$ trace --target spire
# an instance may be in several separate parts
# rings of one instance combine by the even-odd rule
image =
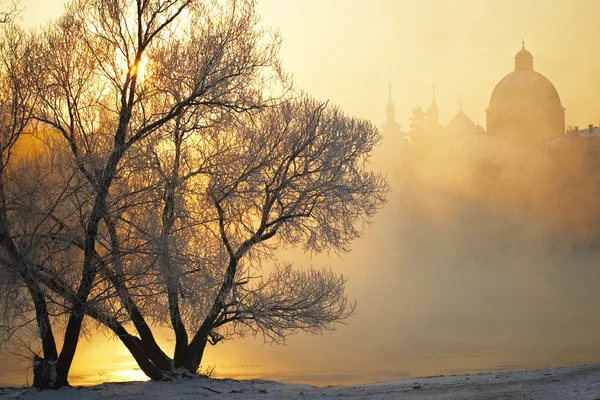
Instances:
[[[391,85],[391,81],[390,79],[388,87],[389,93],[388,92],[389,97],[388,102],[386,109],[387,115],[387,122],[391,123],[395,123],[395,109],[394,105],[392,101]]]
[[[460,96],[459,99],[459,110],[462,111],[462,96]]]
[[[524,36],[522,39],[522,50],[525,50],[525,45]]]
[[[432,101],[430,106],[427,111],[427,115],[428,123],[433,128],[437,128],[439,125],[439,111],[438,107],[436,103],[436,92],[435,81],[433,81],[432,90]]]
[[[400,124],[395,121],[395,107],[392,101],[392,96],[391,81],[390,79],[388,86],[388,103],[386,107],[386,111],[387,117],[386,122],[384,123],[382,128],[384,133],[397,135],[400,131]]]

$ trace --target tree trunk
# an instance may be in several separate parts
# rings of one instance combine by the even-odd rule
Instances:
[[[212,322],[205,320],[197,333],[189,345],[184,358],[180,362],[187,370],[193,373],[197,373],[208,341],[208,336],[212,327]]]
[[[113,151],[107,162],[107,166],[105,170],[105,177],[102,181],[99,192],[96,196],[85,233],[84,255],[82,276],[75,296],[73,300],[69,318],[65,332],[63,344],[58,360],[56,371],[57,375],[57,385],[68,385],[67,378],[77,346],[85,312],[86,305],[88,297],[92,289],[94,280],[97,273],[97,269],[95,265],[96,243],[100,222],[103,218],[106,212],[106,198],[113,179],[120,156],[118,153]]]
[[[38,389],[58,389],[64,386],[69,386],[68,382],[64,381],[59,381],[57,378],[57,360],[52,361],[47,359],[36,356],[34,356],[33,363],[33,371],[34,375],[33,386]]]
[[[170,250],[169,241],[176,218],[175,213],[175,200],[177,185],[179,178],[179,165],[181,154],[181,142],[182,138],[179,129],[180,117],[176,119],[176,128],[174,133],[175,153],[174,163],[170,178],[166,180],[165,196],[162,217],[161,244],[159,250],[159,259],[161,263],[162,271],[166,286],[171,324],[174,332],[176,340],[174,356],[174,360],[179,360],[184,359],[188,350],[188,337],[186,329],[181,317],[181,312],[179,302],[179,291],[180,285],[178,272],[174,270],[173,261],[170,254]]]
[[[54,336],[52,330],[48,313],[46,301],[42,294],[39,291],[39,289],[36,284],[34,288],[29,288],[32,297],[34,301],[38,329],[42,345],[42,350],[45,358],[52,361],[56,361],[58,357],[58,354]]]
[[[170,371],[173,367],[173,360],[164,353],[156,341],[150,328],[145,321],[141,313],[137,307],[133,307],[131,318],[141,338],[141,344],[145,352],[156,367],[163,371]]]
[[[115,271],[109,274],[107,269],[107,277],[115,287],[124,306],[141,338],[141,345],[147,355],[155,366],[160,370],[166,371],[172,369],[172,361],[162,350],[156,342],[152,332],[145,320],[139,309],[131,297],[125,285],[125,279],[123,275],[123,263],[121,257],[120,242],[117,233],[116,226],[110,215],[104,215],[104,220],[108,229],[113,251],[112,257]]]
[[[178,360],[184,359],[188,350],[188,336],[180,314],[177,293],[173,293],[173,289],[167,288],[171,321],[173,330],[174,330],[176,341],[174,356],[174,361],[178,364]]]
[[[35,356],[33,362],[33,372],[34,374],[33,387],[40,389],[56,389],[54,380],[56,375],[56,364],[58,357],[56,345],[49,318],[46,301],[39,289],[38,285],[32,280],[29,279],[28,286],[29,291],[34,303],[39,334],[42,344],[42,349],[44,357]]]
[[[64,336],[63,345],[58,359],[56,371],[57,375],[57,385],[68,385],[67,378],[77,346],[82,323],[86,310],[85,310],[88,297],[92,289],[97,270],[95,265],[96,245],[100,222],[106,214],[106,199],[116,173],[117,167],[126,148],[124,145],[126,132],[131,115],[131,108],[126,108],[121,111],[119,125],[115,134],[115,144],[106,164],[94,202],[87,225],[85,233],[83,268],[81,279],[75,296]]]
[[[114,331],[129,351],[142,371],[152,380],[165,380],[166,378],[162,371],[154,364],[144,349],[140,339],[129,334],[125,330],[122,326],[118,326]]]
[[[34,303],[39,334],[42,344],[42,349],[44,357],[35,356],[33,362],[33,372],[34,374],[33,387],[40,389],[54,389],[54,380],[56,373],[55,369],[58,356],[56,345],[49,318],[46,301],[39,289],[38,285],[32,280],[27,277],[28,283],[28,288]]]
[[[219,313],[223,308],[226,296],[230,291],[233,286],[233,282],[237,269],[238,259],[231,251],[230,258],[223,284],[218,292],[207,316],[189,344],[184,365],[186,369],[195,373],[199,367],[205,350],[209,335],[213,327]],[[216,203],[219,213],[221,232],[224,238],[223,215],[222,209]]]

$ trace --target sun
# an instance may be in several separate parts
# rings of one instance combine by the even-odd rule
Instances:
[[[131,66],[131,73],[132,75],[136,75],[138,78],[138,80],[143,80],[144,77],[146,72],[147,67],[147,63],[146,58],[142,56],[141,60],[138,63]]]
[[[115,56],[115,65],[117,74],[121,74],[129,73],[131,77],[137,76],[139,82],[143,80],[147,70],[147,58],[143,55],[137,63],[134,61],[130,63],[127,59],[121,52],[117,52]]]

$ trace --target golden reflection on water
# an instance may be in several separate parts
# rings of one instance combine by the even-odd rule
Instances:
[[[122,365],[122,369],[118,369],[113,371],[109,374],[110,378],[109,380],[113,382],[132,381],[147,381],[150,379],[140,369],[134,361],[129,362],[124,362]]]
[[[110,338],[99,333],[94,335],[91,341],[82,340],[79,345],[74,359],[69,380],[72,385],[82,385],[86,386],[106,382],[141,381],[146,381],[148,379],[119,340]]]

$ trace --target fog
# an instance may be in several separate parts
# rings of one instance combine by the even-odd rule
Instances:
[[[343,255],[341,259],[304,255],[293,252],[283,253],[282,259],[295,261],[296,265],[329,265],[349,278],[347,293],[358,301],[357,314],[336,332],[322,337],[291,337],[286,347],[260,346],[261,338],[247,342],[228,343],[211,351],[211,355],[225,354],[250,364],[231,368],[247,376],[258,374],[269,378],[318,383],[351,383],[398,378],[404,376],[468,373],[490,370],[533,368],[598,361],[600,339],[597,334],[600,323],[598,283],[600,278],[597,226],[592,207],[582,210],[587,202],[573,199],[588,195],[595,199],[592,180],[572,193],[565,192],[561,176],[549,176],[547,160],[533,160],[522,171],[521,183],[512,177],[508,182],[481,175],[480,171],[464,169],[475,165],[436,155],[424,161],[397,150],[388,140],[379,150],[373,162],[387,171],[392,189],[388,203],[349,254]],[[214,359],[219,372],[219,359]]]
[[[522,208],[508,202],[509,192],[502,202],[497,193],[511,188],[497,184],[494,197],[482,192],[480,183],[458,163],[435,167],[429,161],[415,161],[385,140],[372,162],[387,172],[391,187],[388,202],[349,253],[341,256],[306,254],[298,250],[281,251],[279,261],[293,261],[296,266],[328,266],[348,278],[348,297],[358,301],[356,314],[334,332],[322,336],[298,335],[290,337],[284,346],[267,344],[259,337],[224,342],[208,349],[203,367],[215,366],[218,377],[250,378],[255,377],[324,385],[388,380],[411,376],[470,373],[492,370],[511,370],[597,362],[600,357],[600,319],[598,283],[600,279],[600,250],[589,225],[586,230],[571,220],[580,217],[577,201],[562,216],[546,214],[546,209],[554,200],[537,204],[521,192]],[[99,335],[89,342],[81,341],[73,369],[71,383],[90,384],[101,380],[143,378],[119,341]],[[544,182],[527,192],[538,202],[540,190],[552,191]],[[164,330],[162,338],[169,348],[169,332]],[[415,165],[429,172],[421,174],[414,171]],[[569,199],[580,193],[568,194]]]
[[[391,188],[387,203],[348,254],[307,254],[295,248],[279,252],[279,261],[293,261],[295,266],[329,267],[348,278],[348,297],[357,301],[356,313],[334,332],[320,336],[298,335],[289,337],[284,346],[264,344],[262,336],[221,343],[207,350],[205,367],[215,366],[218,377],[248,378],[253,377],[319,384],[353,383],[388,380],[402,377],[547,367],[600,361],[600,230],[599,183],[586,155],[575,151],[566,156],[533,155],[499,163],[490,172],[451,146],[427,149],[425,153],[402,149],[402,137],[387,135],[373,157],[372,168],[386,174]],[[523,35],[539,70],[555,84],[565,107],[567,126],[600,122],[597,100],[600,89],[600,57],[594,56],[599,4],[595,1],[493,1],[357,2],[312,0],[299,3],[288,1],[263,1],[258,4],[266,25],[278,27],[285,39],[282,51],[283,64],[294,74],[297,86],[319,98],[340,105],[347,113],[372,120],[377,126],[384,122],[389,79],[398,120],[406,132],[412,108],[429,105],[434,79],[441,123],[445,125],[458,110],[459,97],[470,119],[485,126],[485,111],[494,85],[513,68],[513,56],[520,48]],[[70,383],[90,383],[105,379],[132,379],[135,365],[117,340],[101,336],[80,343]],[[42,23],[62,2],[54,0],[52,11],[36,15],[37,1],[26,1],[25,24]],[[24,364],[20,362],[13,376],[0,370],[0,382],[23,381]],[[172,345],[167,331],[162,339]],[[14,358],[6,356],[10,369]],[[84,365],[80,354],[89,356]]]

